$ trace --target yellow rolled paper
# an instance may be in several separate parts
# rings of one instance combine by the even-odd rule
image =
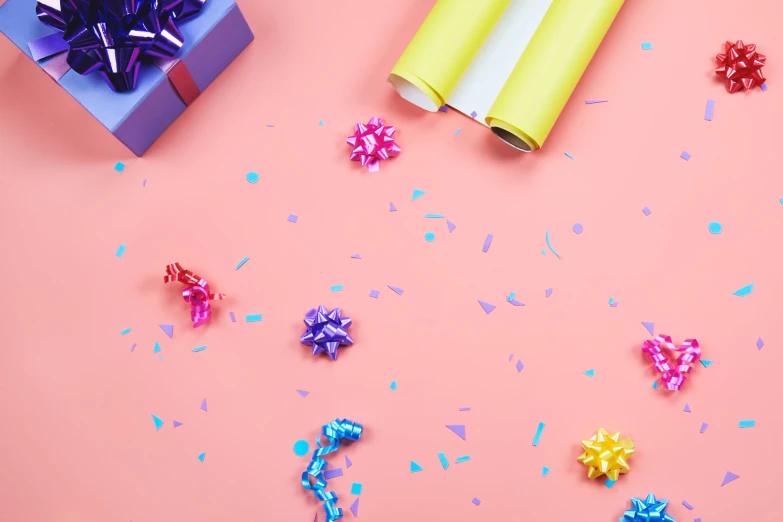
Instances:
[[[496,100],[487,114],[485,120],[495,134],[508,144],[520,150],[529,152],[540,148],[543,144],[622,5],[624,0],[554,0]]]
[[[511,0],[438,0],[389,75],[388,80],[403,98],[424,109],[433,112],[437,111],[445,102]]]

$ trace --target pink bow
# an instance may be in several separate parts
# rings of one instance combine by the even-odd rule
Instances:
[[[701,356],[701,350],[697,339],[686,339],[680,347],[676,348],[670,336],[664,335],[658,335],[655,339],[643,341],[642,351],[647,354],[657,370],[661,372],[661,379],[667,389],[676,391],[682,387],[686,379],[686,375],[692,371],[691,363],[697,362]],[[672,368],[667,355],[663,351],[663,347],[668,348],[671,353],[679,352],[676,367]]]
[[[354,135],[347,138],[347,143],[354,147],[350,156],[350,160],[359,160],[362,166],[368,166],[369,172],[378,172],[380,161],[400,154],[401,149],[394,141],[395,126],[384,126],[384,119],[373,116],[366,126],[358,122],[355,126]]]

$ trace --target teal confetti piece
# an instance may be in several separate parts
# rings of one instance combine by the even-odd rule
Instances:
[[[538,446],[545,424],[542,422],[540,422],[537,429],[536,433],[534,437],[532,445],[534,446]]]
[[[236,265],[235,270],[239,270],[250,258],[246,256]]]
[[[324,124],[323,120],[319,120],[319,122],[318,122],[320,126],[324,126]]]
[[[713,362],[714,361],[710,360],[701,359],[700,361],[705,368],[709,367]]]
[[[293,449],[294,453],[298,456],[303,456],[307,454],[309,450],[309,443],[305,440],[299,440],[294,443]]]
[[[425,240],[428,242],[432,242],[434,241],[436,236],[435,235],[433,232],[428,232],[426,233],[425,234]]]
[[[745,296],[749,294],[753,291],[754,285],[756,283],[752,283],[739,289],[734,292],[733,291],[733,295],[741,296]]]
[[[457,136],[461,131],[461,129],[459,128],[454,132],[454,136]]]
[[[259,178],[259,176],[257,172],[249,172],[247,173],[246,174],[246,181],[252,184],[254,184],[258,182]]]
[[[192,352],[196,353],[197,352],[203,351],[207,349],[207,346],[205,345],[203,346],[196,347],[192,349]]]
[[[205,459],[205,452],[202,452],[202,453],[198,455],[198,460],[203,463]]]
[[[507,299],[508,302],[512,302],[514,299],[516,295],[516,293],[511,291]]]
[[[114,168],[115,171],[119,173],[123,172],[125,165],[121,162],[117,162]]]
[[[563,153],[568,157],[573,160],[574,158],[575,160],[574,156],[567,152]]]
[[[438,457],[445,471],[448,468],[449,464],[447,459],[444,453],[440,452],[439,451],[438,456]]]
[[[341,284],[339,285],[335,285],[330,287],[330,291],[332,292],[336,292],[344,290],[343,289],[343,285]]]
[[[161,351],[161,347],[159,343],[156,341],[154,344],[154,348],[153,353],[157,353]]]
[[[471,460],[471,457],[467,455],[465,456],[460,456],[456,458],[455,463],[459,463],[469,461]]]
[[[551,470],[548,467],[544,466],[543,465],[542,474],[542,478],[547,476]]]
[[[616,481],[614,480],[607,479],[605,482],[605,486],[608,488],[612,488]]]
[[[584,375],[591,377],[594,377],[595,371],[594,369],[590,369],[584,372],[583,371]]]
[[[258,322],[262,321],[262,314],[250,314],[246,315],[246,322],[250,323],[251,322]]]
[[[360,495],[363,487],[361,483],[352,483],[351,492],[351,494],[356,495]]]
[[[157,431],[163,426],[164,422],[162,419],[153,414],[152,413],[152,417],[155,425],[156,432]]]
[[[430,213],[426,213],[424,217],[427,218],[441,219],[445,218],[445,215],[441,214]]]
[[[126,247],[124,244],[120,244],[116,252],[116,256],[120,258],[122,258],[123,255],[126,249]]]
[[[641,45],[642,49],[645,50],[651,50],[652,48],[652,43],[650,42],[642,42]]]
[[[547,245],[554,255],[559,259],[561,259],[561,256],[552,248],[550,237],[548,229],[546,232],[546,236],[545,237]],[[541,250],[543,251],[541,252],[545,254],[545,250]]]
[[[657,390],[658,386],[658,381],[656,381],[658,380],[654,381],[652,387]]]
[[[423,469],[421,466],[413,461],[410,461],[410,472],[412,473],[420,471],[424,470]]]
[[[131,328],[127,328],[121,331],[121,335],[125,335],[131,332]]]
[[[426,194],[426,192],[422,190],[418,189],[414,189],[412,196],[412,201],[414,201]]]
[[[755,420],[743,420],[739,421],[739,428],[746,428],[755,427]]]
[[[393,391],[396,391],[397,389],[397,385],[396,381],[392,381],[390,385],[390,389]]]

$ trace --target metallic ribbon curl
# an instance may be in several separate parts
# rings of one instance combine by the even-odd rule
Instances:
[[[347,143],[354,147],[350,156],[351,160],[360,161],[362,166],[368,166],[369,172],[377,172],[380,168],[380,161],[400,154],[401,148],[395,143],[394,134],[396,129],[392,126],[385,126],[382,118],[372,117],[366,126],[360,123],[355,124],[354,135],[347,138]]]
[[[624,511],[624,516],[618,522],[676,522],[674,518],[665,512],[668,505],[668,500],[656,500],[655,494],[649,494],[644,501],[638,498],[632,498],[631,502],[633,509]]]
[[[299,339],[304,344],[313,346],[312,354],[317,355],[323,352],[327,353],[332,360],[336,360],[339,345],[352,345],[354,341],[347,332],[352,323],[351,318],[341,316],[342,312],[341,308],[335,308],[331,312],[321,305],[316,309],[312,309],[307,312],[304,321],[307,329]]]
[[[719,67],[715,69],[716,74],[728,80],[727,88],[731,94],[744,88],[750,90],[756,85],[761,86],[765,80],[760,69],[765,65],[766,57],[756,52],[756,44],[745,45],[741,39],[734,43],[729,41],[725,42],[725,54],[718,54],[716,57]]]
[[[358,441],[363,431],[363,425],[346,419],[341,420],[337,419],[322,427],[322,435],[315,438],[318,448],[313,453],[312,459],[301,478],[302,484],[305,490],[313,491],[316,498],[324,503],[324,509],[326,513],[325,522],[331,522],[343,516],[342,508],[334,507],[338,498],[334,492],[326,492],[327,480],[322,476],[329,463],[321,456],[337,451],[343,439],[354,442]],[[321,436],[325,437],[329,440],[327,445],[322,445]]]
[[[78,73],[84,75],[99,71],[114,92],[126,92],[135,89],[141,63],[145,57],[169,58],[174,56],[184,44],[184,39],[176,24],[198,15],[206,0],[38,0],[36,10],[39,20],[46,25],[63,32],[62,37],[68,45],[67,64]]]
[[[686,339],[680,347],[676,348],[670,336],[666,335],[658,335],[655,339],[643,341],[642,351],[647,354],[657,370],[661,372],[661,379],[666,389],[676,391],[682,388],[688,374],[692,371],[692,364],[698,361],[701,356],[701,350],[697,339]],[[672,353],[680,351],[675,368],[671,366],[667,354],[662,351],[664,347],[669,349]]]
[[[626,474],[630,469],[627,461],[635,451],[634,445],[630,437],[620,441],[620,431],[611,435],[606,429],[600,428],[590,439],[581,442],[584,452],[578,457],[578,461],[583,463],[589,467],[588,477],[592,479],[605,474],[611,480],[617,480],[620,474]]]
[[[188,286],[182,293],[183,299],[191,305],[191,319],[195,328],[204,324],[211,318],[211,309],[209,301],[214,300],[221,300],[225,298],[226,294],[220,294],[210,293],[210,288],[208,283],[202,278],[191,271],[183,269],[179,263],[176,263],[167,265],[163,283],[168,283],[174,281],[178,281]]]

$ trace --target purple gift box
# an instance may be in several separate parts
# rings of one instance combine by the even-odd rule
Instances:
[[[0,33],[4,34],[29,57],[33,59],[73,97],[137,156],[142,155],[164,131],[187,107],[239,54],[255,38],[239,8],[234,0],[206,0],[199,14],[178,26],[185,43],[173,59],[157,59],[156,64],[144,63],[140,68],[135,89],[128,92],[114,92],[99,73],[81,75],[69,68],[64,58],[66,53],[40,59],[47,51],[58,47],[67,48],[58,31],[40,22],[36,14],[36,2],[32,0],[0,0]]]

